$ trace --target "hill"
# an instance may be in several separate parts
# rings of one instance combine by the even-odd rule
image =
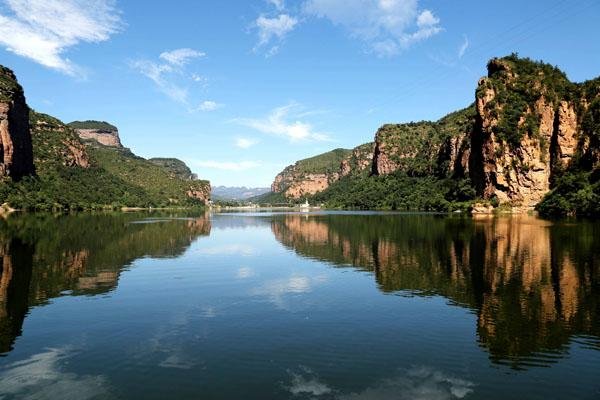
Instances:
[[[11,71],[1,66],[0,71],[0,124],[6,135],[0,135],[11,139],[4,148],[11,147],[11,154],[5,154],[0,166],[4,178],[0,186],[0,203],[7,203],[13,207],[25,209],[66,209],[73,210],[103,208],[185,206],[200,206],[205,204],[210,196],[210,184],[206,181],[184,179],[174,176],[160,166],[135,155],[126,148],[106,146],[95,140],[83,140],[74,129],[54,117],[31,110],[27,107],[22,89]],[[4,117],[7,122],[2,124],[2,110],[7,110]],[[110,124],[102,123],[104,127],[116,128]],[[27,167],[28,157],[31,157],[31,165]]]

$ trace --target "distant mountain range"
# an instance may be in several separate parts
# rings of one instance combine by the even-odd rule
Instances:
[[[244,200],[270,192],[270,188],[266,187],[252,188],[241,186],[243,187],[235,187],[217,186],[212,188],[211,194],[213,199],[218,200]]]

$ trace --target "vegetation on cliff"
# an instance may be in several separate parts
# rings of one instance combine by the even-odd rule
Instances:
[[[103,121],[89,120],[84,121],[74,121],[66,124],[73,129],[89,129],[107,131],[114,131],[118,130],[117,127],[107,122]]]
[[[125,150],[114,149],[101,146],[83,146],[74,132],[55,118],[32,111],[31,118],[34,158],[37,169],[37,176],[29,176],[18,182],[9,182],[0,186],[0,202],[8,202],[12,207],[41,210],[62,209],[76,210],[104,208],[137,207],[191,206],[204,204],[200,200],[189,198],[186,193],[191,183],[172,178],[159,167]],[[198,181],[197,186],[208,187],[207,181]]]
[[[328,173],[337,172],[341,162],[344,158],[350,154],[351,150],[340,148],[312,157],[299,161],[294,165],[295,171],[301,174],[307,174]]]
[[[151,158],[147,160],[156,165],[161,167],[169,173],[172,177],[177,178],[184,180],[196,180],[197,177],[184,162],[178,159],[174,158]]]

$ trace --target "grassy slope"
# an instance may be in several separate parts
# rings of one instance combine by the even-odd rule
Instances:
[[[107,171],[130,185],[137,187],[144,188],[147,194],[152,198],[167,204],[184,204],[189,201],[185,193],[192,185],[197,186],[202,186],[209,185],[208,181],[194,181],[184,180],[172,175],[164,168],[150,161],[137,156],[127,150],[121,150],[99,146],[89,147],[91,156]]]
[[[160,167],[125,150],[111,148],[100,146],[84,146],[74,131],[55,118],[31,111],[32,138],[37,177],[28,177],[17,183],[11,182],[0,186],[0,202],[7,202],[14,207],[32,209],[88,209],[108,207],[116,208],[125,206],[134,207],[186,206],[201,205],[199,201],[188,198],[185,192],[192,186],[209,186],[207,181],[185,181],[171,176]],[[78,146],[89,159],[89,168],[84,168],[73,165],[68,146]]]
[[[152,158],[148,160],[148,161],[166,170],[171,176],[179,178],[185,180],[189,180],[193,176],[192,172],[188,166],[182,161],[178,159],[174,158]]]
[[[298,161],[294,166],[296,172],[300,174],[323,173],[328,173],[337,172],[339,169],[341,161],[346,157],[351,154],[351,150],[338,148],[328,152],[312,157]]]

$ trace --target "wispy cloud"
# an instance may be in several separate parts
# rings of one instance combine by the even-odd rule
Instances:
[[[231,171],[243,171],[254,168],[258,167],[262,164],[257,161],[248,161],[234,162],[224,161],[202,160],[194,160],[189,163],[202,168],[222,170]]]
[[[190,106],[189,93],[187,82],[204,82],[207,80],[200,75],[194,73],[190,74],[186,71],[186,67],[192,60],[204,57],[206,54],[200,51],[188,48],[181,48],[163,52],[159,55],[158,60],[138,59],[129,62],[130,67],[142,74],[152,81],[160,91],[173,100],[189,106],[190,111],[212,111],[222,106],[214,101],[203,101],[198,107]]]
[[[80,43],[96,43],[108,40],[110,36],[118,32],[123,26],[119,11],[115,8],[113,0],[0,0],[0,44],[9,51],[32,60],[42,65],[70,75],[82,75],[82,68],[64,56],[68,49]]]
[[[298,19],[287,14],[280,14],[271,18],[261,14],[254,22],[254,26],[258,33],[258,43],[253,50],[257,51],[267,47],[266,56],[271,56],[277,53],[279,49],[279,46],[289,32],[293,31],[298,23]]]
[[[223,107],[223,104],[218,103],[214,101],[211,101],[208,100],[201,102],[198,108],[199,111],[210,112],[210,111],[214,111]]]
[[[239,148],[246,149],[251,147],[257,144],[258,140],[250,138],[240,137],[239,137],[235,139],[235,146]]]
[[[463,57],[467,50],[470,44],[469,41],[468,37],[465,35],[464,34],[463,39],[464,39],[458,50],[458,58],[460,59]]]
[[[176,71],[173,66],[166,64],[158,63],[148,60],[136,60],[129,63],[131,67],[154,82],[159,90],[170,98],[181,103],[187,103],[188,93],[187,88],[179,85],[172,81],[168,76]]]
[[[274,135],[286,138],[291,142],[312,141],[330,141],[331,139],[327,134],[316,131],[310,123],[296,119],[299,118],[297,111],[301,108],[296,102],[288,105],[276,108],[266,117],[260,119],[246,118],[234,120],[240,124],[249,127],[263,133]]]
[[[174,50],[164,52],[159,55],[160,59],[164,60],[170,64],[178,66],[182,66],[188,63],[195,58],[204,57],[206,54],[203,52],[188,48],[182,48]]]
[[[442,31],[439,18],[434,15],[432,11],[425,9],[419,9],[419,0],[306,0],[303,6],[304,12],[310,16],[329,19],[334,25],[341,26],[348,30],[351,36],[364,42],[372,51],[381,56],[393,56],[415,44],[431,37]]]

